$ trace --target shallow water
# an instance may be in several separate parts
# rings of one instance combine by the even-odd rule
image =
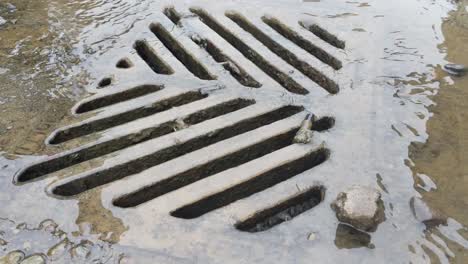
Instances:
[[[338,123],[337,128],[342,139],[330,145],[336,149],[336,168],[342,179],[328,179],[337,192],[352,183],[380,186],[385,204],[387,221],[372,236],[372,246],[349,240],[339,227],[335,243],[334,231],[338,228],[328,214],[317,220],[316,230],[304,229],[303,241],[314,231],[322,240],[324,245],[294,243],[295,237],[276,237],[274,232],[264,236],[275,246],[284,246],[286,253],[273,253],[261,247],[249,254],[268,261],[268,255],[279,257],[280,262],[292,261],[296,256],[314,256],[313,260],[329,258],[329,262],[346,257],[351,262],[468,263],[468,175],[468,139],[466,110],[468,106],[468,76],[454,77],[443,71],[442,66],[447,63],[468,64],[468,9],[466,1],[368,1],[364,2],[318,1],[285,1],[272,4],[268,1],[259,1],[258,6],[287,6],[304,17],[319,18],[353,32],[347,43],[349,53],[343,69],[352,82],[340,92],[348,96],[331,98],[329,108],[336,107]],[[40,156],[60,152],[61,148],[47,148],[43,142],[53,130],[76,121],[69,109],[90,92],[95,92],[95,84],[104,76],[108,76],[117,56],[125,52],[139,27],[148,25],[157,9],[165,5],[155,1],[132,1],[88,0],[84,1],[46,0],[37,1],[11,0],[12,7],[0,2],[0,16],[7,21],[0,28],[0,151],[4,154],[0,159],[0,236],[7,244],[0,244],[0,255],[17,250],[23,251],[26,255],[41,254],[52,263],[82,262],[94,259],[116,263],[126,258],[139,263],[154,259],[177,263],[187,262],[201,248],[205,248],[210,256],[199,260],[214,263],[222,259],[230,263],[251,261],[245,254],[235,261],[232,256],[243,255],[239,248],[249,248],[249,244],[237,246],[234,241],[223,241],[233,252],[218,247],[215,233],[211,241],[205,241],[206,234],[189,225],[173,231],[174,237],[183,237],[189,241],[173,241],[158,231],[165,223],[158,223],[142,210],[132,216],[108,206],[113,189],[105,187],[87,192],[75,199],[61,200],[48,196],[43,190],[64,174],[33,183],[18,186],[11,184],[14,173]],[[413,197],[422,197],[429,207],[448,219],[447,224],[429,228],[412,218],[409,200]],[[198,223],[204,228],[213,224],[213,230],[226,223],[205,221]],[[104,161],[98,160],[82,165],[94,168]],[[58,244],[64,249],[51,252]],[[199,6],[211,1],[199,1]]]

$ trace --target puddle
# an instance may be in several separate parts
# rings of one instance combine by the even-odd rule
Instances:
[[[181,12],[185,5],[176,1],[120,1],[10,0],[0,3],[0,201],[0,264],[6,258],[46,260],[51,263],[78,263],[94,261],[120,263],[136,262],[193,263],[193,259],[205,263],[253,263],[291,262],[301,259],[320,262],[325,255],[333,263],[346,258],[350,263],[373,262],[389,259],[415,263],[468,263],[468,135],[467,110],[468,104],[468,74],[457,78],[443,71],[443,64],[452,63],[468,65],[468,1],[348,1],[247,1],[244,6],[235,1],[214,6],[208,1],[189,1],[193,14]],[[190,152],[312,109],[321,113],[315,136],[326,139],[326,148],[294,157],[287,162],[260,172],[259,177],[234,184],[223,187],[215,174],[270,155],[287,146],[297,128],[258,140],[257,145],[243,147],[220,158],[209,160],[202,166],[185,170],[162,164]],[[210,99],[209,90],[224,89],[226,76],[232,79],[237,93],[248,97],[254,89],[263,99],[286,100],[292,104],[239,122],[185,142],[177,142],[182,147],[131,153],[136,157],[117,166],[99,170],[116,151],[214,119],[259,104],[254,100],[237,98],[196,111],[179,120],[170,120],[157,126],[146,122],[146,129],[130,135],[119,134],[117,126],[161,112]],[[386,220],[375,233],[368,234],[338,223],[329,205],[340,191],[354,183],[373,186],[381,190],[386,210]],[[446,222],[422,221],[415,218],[410,202],[417,198]],[[116,115],[107,115],[106,107],[118,108],[125,100],[148,100],[146,106]],[[175,94],[155,104],[151,93],[171,92],[172,86],[200,86],[199,91]],[[146,67],[154,76],[139,75],[142,82],[156,79],[167,87],[125,81],[141,67]],[[155,173],[145,179],[134,175],[159,164],[157,172],[182,170],[167,179]],[[17,185],[13,184],[14,174],[32,164],[38,164],[25,173]],[[326,196],[311,191],[311,197],[301,196],[313,185],[326,189]],[[60,170],[73,165],[69,174],[82,174],[83,178],[68,179]],[[325,65],[315,68],[308,64],[309,54]],[[44,162],[42,158],[71,149],[69,153]],[[100,144],[83,148],[75,148],[97,138]],[[195,35],[197,27],[205,28],[206,36]],[[82,168],[98,168],[92,173],[80,173]],[[134,87],[124,92],[117,92],[127,83]],[[178,42],[181,34],[191,35],[185,42]],[[304,50],[303,57],[294,54],[298,47]],[[79,101],[95,92],[100,94],[84,101]],[[226,72],[213,72],[215,64]],[[335,73],[332,77],[323,73],[327,69]],[[202,51],[207,59],[198,59]],[[97,115],[91,122],[83,120]],[[252,7],[263,12],[250,12]],[[268,89],[279,86],[270,94]]]

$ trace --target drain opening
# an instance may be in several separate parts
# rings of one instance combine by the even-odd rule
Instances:
[[[103,78],[98,84],[98,88],[97,86],[98,89],[104,88],[108,86],[112,83],[112,78],[109,77],[105,77],[107,78]]]
[[[116,206],[127,208],[136,206],[173,191],[220,172],[240,165],[292,144],[292,141],[298,129],[298,127],[288,132],[263,141],[257,144],[245,148],[230,154],[211,161],[200,166],[196,167],[137,191],[118,198],[112,203]]]
[[[250,75],[240,66],[230,58],[223,53],[216,45],[209,40],[194,36],[192,39],[195,43],[207,51],[213,58],[216,62],[221,63],[224,69],[226,70],[241,84],[248,87],[257,88],[263,86]]]
[[[332,80],[306,62],[300,59],[293,53],[275,41],[254,25],[248,21],[245,17],[237,13],[230,12],[232,13],[226,13],[226,16],[236,23],[240,27],[244,30],[249,33],[265,46],[271,51],[277,55],[289,64],[301,72],[305,75],[310,79],[322,87],[327,91],[332,94],[338,93],[339,89],[338,85]]]
[[[270,17],[266,17],[262,17],[263,22],[267,24],[277,32],[287,39],[288,39],[309,53],[317,58],[321,61],[327,64],[336,70],[342,69],[342,63],[337,59],[319,47],[315,45],[284,24],[279,21],[278,19]]]
[[[204,50],[217,62],[222,64],[223,68],[229,72],[239,83],[245,86],[249,87],[258,88],[262,85],[257,81],[250,75],[241,67],[229,57],[222,52],[213,42],[198,35],[192,35],[191,40]],[[181,16],[173,7],[165,8],[164,13],[175,25],[180,26]]]
[[[204,80],[215,80],[216,78],[211,75],[204,66],[187,51],[161,24],[151,24],[150,29],[155,35],[172,54],[193,74],[197,77]]]
[[[152,85],[141,85],[124,91],[95,99],[81,104],[77,107],[75,112],[78,114],[84,113],[115,104],[118,103],[139,97],[152,93],[162,90],[164,86]]]
[[[21,183],[36,179],[43,176],[80,163],[88,160],[114,152],[145,141],[175,132],[174,128],[178,126],[177,120],[172,120],[155,127],[151,127],[138,132],[104,142],[74,151],[70,153],[53,158],[31,166],[19,173],[17,181]],[[239,110],[255,103],[253,100],[235,99],[200,111],[189,115],[182,119],[182,123],[188,126],[197,124],[216,117]]]
[[[133,67],[133,64],[128,58],[124,58],[120,60],[116,63],[116,66],[117,68],[126,69]]]
[[[178,218],[189,219],[193,219],[217,209],[228,205],[238,200],[245,198],[269,188],[277,184],[287,180],[322,163],[328,159],[329,154],[329,150],[321,148],[306,155],[298,159],[289,162],[264,173],[256,177],[217,193],[206,197],[191,204],[186,205],[172,212],[171,215]]]
[[[246,58],[256,65],[260,69],[269,76],[290,92],[298,94],[308,94],[309,92],[303,87],[289,76],[275,67],[257,52],[250,47],[234,34],[223,26],[218,22],[204,10],[192,8],[189,10],[197,15],[204,24],[210,28],[224,39],[240,52]]]
[[[332,117],[325,116],[315,121],[312,125],[312,130],[320,132],[328,130],[332,128],[335,124],[335,119]]]
[[[191,184],[202,179],[209,177],[220,172],[240,165],[268,154],[292,144],[293,139],[299,128],[294,128],[285,133],[269,138],[254,145],[246,147],[222,157],[215,159],[204,164],[180,173],[167,179],[157,182],[150,186],[147,186],[141,189],[118,198],[112,203],[116,206],[126,208],[133,207],[141,204],[178,189]],[[328,116],[314,122],[313,127],[315,131],[320,127],[320,123],[325,123]]]
[[[298,106],[286,106],[261,115],[241,121],[233,125],[215,130],[196,138],[187,141],[158,151],[142,157],[117,165],[113,167],[90,173],[55,187],[52,191],[55,195],[64,196],[73,196],[88,190],[128,176],[176,158],[207,146],[258,128],[286,118],[303,111],[303,108]]]
[[[165,62],[158,56],[153,48],[149,46],[147,42],[143,40],[137,40],[134,45],[134,48],[143,61],[147,62],[146,63],[155,73],[169,75],[174,73],[173,69]]]
[[[163,12],[175,25],[179,25],[180,22],[182,17],[181,16],[175,9],[172,5],[171,7],[169,7],[165,8]]]
[[[273,227],[291,219],[313,208],[323,201],[325,193],[325,188],[322,186],[316,186],[300,193],[272,207],[256,213],[247,219],[234,225],[238,230],[252,233],[265,231]]]
[[[316,24],[309,25],[305,25],[302,21],[298,23],[304,28],[308,30],[315,35],[326,42],[333,46],[337,48],[344,49],[345,47],[345,42],[339,39],[333,34]]]
[[[50,144],[59,144],[76,138],[94,133],[138,119],[152,115],[161,112],[166,111],[174,107],[186,104],[206,98],[208,96],[199,92],[192,91],[160,101],[125,112],[104,118],[95,120],[57,131],[53,137],[49,141]]]

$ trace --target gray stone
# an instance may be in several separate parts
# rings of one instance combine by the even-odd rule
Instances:
[[[443,68],[446,72],[452,75],[460,76],[461,75],[465,72],[466,72],[467,68],[463,65],[459,64],[445,64]]]
[[[384,207],[380,192],[373,188],[355,185],[352,186],[344,192],[339,193],[336,199],[331,206],[336,213],[338,220],[351,225],[357,229],[365,231],[372,232],[376,230],[378,225],[384,221],[385,219]]]
[[[312,126],[316,119],[315,115],[311,114],[308,114],[302,123],[300,128],[296,134],[293,140],[294,143],[305,144],[310,143],[312,140]]]
[[[427,228],[429,228],[440,225],[441,224],[445,224],[447,223],[447,219],[440,213],[428,207],[428,205],[421,199],[417,197],[412,197],[410,201],[410,207],[415,218],[422,223],[426,225]]]

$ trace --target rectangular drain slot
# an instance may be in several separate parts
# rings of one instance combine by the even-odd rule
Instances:
[[[318,25],[316,24],[308,25],[308,26],[303,23],[304,22],[299,22],[300,25],[304,28],[308,30],[315,35],[324,41],[335,47],[340,49],[344,49],[345,47],[345,42],[339,39],[334,35],[329,32]]]
[[[178,25],[181,20],[181,15],[177,12],[173,6],[172,6],[164,9],[163,13],[176,25]]]
[[[298,106],[286,106],[255,117],[244,120],[230,126],[213,131],[201,136],[150,154],[106,169],[90,173],[55,187],[52,191],[55,195],[64,196],[71,196],[108,183],[140,172],[149,168],[176,158],[207,146],[258,128],[286,118],[303,111],[303,108]]]
[[[137,191],[118,198],[112,203],[116,206],[127,208],[136,206],[173,191],[220,172],[240,165],[292,144],[293,139],[298,129],[297,127],[288,132],[265,140],[254,145],[242,149],[235,152],[211,161],[207,163],[183,172]]]
[[[161,24],[151,24],[150,29],[155,35],[172,54],[192,73],[197,77],[204,80],[215,80],[216,78],[211,75],[200,62],[193,57],[193,55],[188,52]]]
[[[309,53],[317,58],[321,61],[327,64],[336,70],[342,69],[342,63],[337,59],[319,47],[315,45],[284,24],[279,21],[278,19],[270,17],[266,17],[262,17],[263,22],[267,24],[277,32],[287,39],[288,39]]]
[[[322,186],[315,186],[292,197],[272,207],[256,213],[247,219],[236,224],[235,227],[239,230],[253,233],[265,231],[273,227],[291,219],[313,208],[323,201],[325,193],[325,188]]]
[[[289,76],[283,72],[279,70],[265,59],[261,55],[246,44],[239,38],[230,31],[224,27],[212,17],[204,10],[191,8],[190,10],[199,17],[201,21],[224,39],[240,52],[246,58],[255,64],[256,66],[290,92],[303,95],[308,93],[308,91],[298,83]]]
[[[78,114],[84,113],[98,109],[118,103],[136,98],[152,93],[162,90],[164,86],[150,85],[142,85],[118,93],[112,94],[95,99],[86,102],[81,104],[77,107],[75,112]]]
[[[157,55],[153,48],[150,47],[146,41],[142,40],[139,40],[135,42],[134,47],[137,53],[147,64],[155,73],[169,75],[169,74],[173,74],[174,72],[170,66],[166,63]]]
[[[248,32],[270,50],[281,58],[289,64],[301,72],[305,75],[310,79],[322,87],[327,91],[332,94],[338,93],[339,89],[338,85],[332,80],[306,62],[300,59],[293,53],[275,41],[270,37],[263,32],[241,15],[237,13],[226,13],[226,16],[236,23],[238,25],[247,32]]]
[[[206,50],[218,63],[222,63],[223,68],[226,70],[241,84],[248,87],[258,88],[261,87],[261,84],[248,74],[244,69],[223,53],[221,51],[214,43],[207,39],[197,38],[195,37],[191,39],[198,45]]]
[[[275,168],[242,183],[238,184],[223,191],[213,194],[195,202],[179,208],[171,213],[172,216],[185,219],[194,219],[219,208],[226,206],[238,200],[245,198],[269,188],[277,184],[287,180],[320,164],[327,160],[329,156],[329,150],[327,149],[321,148],[302,157]]]
[[[248,87],[258,88],[262,85],[258,82],[251,76],[241,67],[236,63],[229,57],[222,52],[214,43],[207,39],[203,38],[198,35],[192,35],[191,37],[192,41],[205,50],[216,62],[221,63],[224,69],[226,70],[241,84]],[[178,23],[181,21],[181,15],[172,7],[170,7],[165,9],[163,13],[177,26],[182,26]]]
[[[36,164],[31,166],[18,174],[17,182],[26,182],[66,168],[94,158],[102,156],[128,147],[148,140],[172,133],[179,124],[175,119],[155,127],[150,127],[136,133],[117,138],[71,152]],[[181,123],[187,126],[194,125],[213,118],[233,112],[246,107],[255,103],[253,100],[235,99],[230,101],[205,109],[189,115],[182,119]]]
[[[161,112],[166,111],[174,107],[186,104],[206,98],[208,96],[198,91],[192,91],[179,95],[145,106],[134,109],[123,113],[100,119],[95,120],[57,131],[53,137],[49,141],[50,144],[59,144],[76,138],[94,133],[138,119],[152,115]]]

